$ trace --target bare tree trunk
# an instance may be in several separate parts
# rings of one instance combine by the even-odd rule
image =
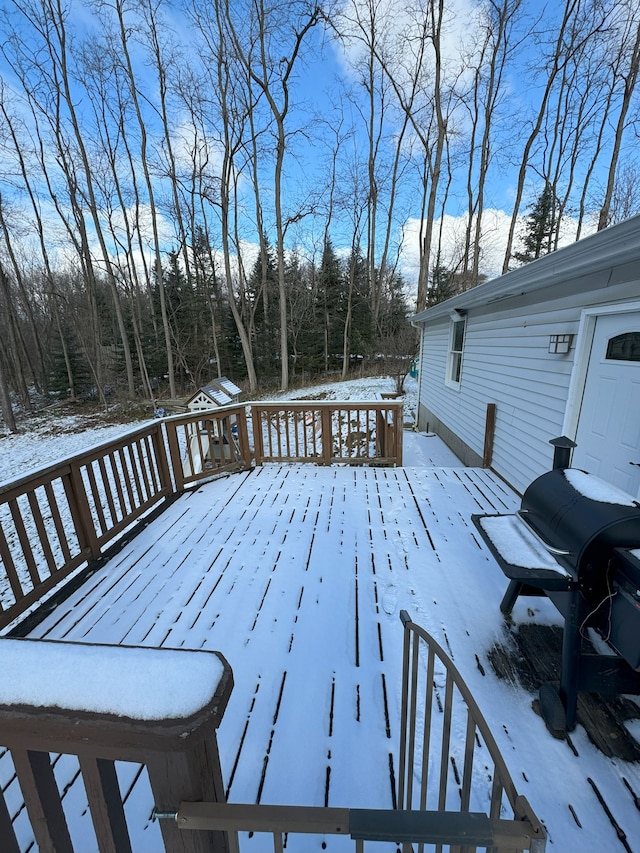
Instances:
[[[581,0],[565,0],[563,15],[555,43],[553,54],[550,58],[550,68],[534,125],[525,144],[519,171],[514,204],[503,264],[502,273],[507,272],[512,255],[516,229],[527,171],[530,163],[531,152],[543,125],[550,97],[558,76],[571,56],[583,48],[594,32],[598,31],[600,24],[597,22],[588,28],[581,29],[576,17],[581,9]],[[565,43],[567,34],[569,34],[569,44]]]
[[[499,0],[499,2],[490,2],[486,33],[490,45],[489,74],[482,104],[483,131],[481,140],[475,205],[470,204],[468,228],[474,232],[471,241],[472,258],[471,271],[471,286],[478,283],[481,254],[482,224],[486,181],[492,154],[492,133],[495,115],[502,90],[502,81],[508,57],[519,46],[511,43],[511,29],[515,18],[521,6],[522,0]],[[467,262],[465,273],[469,268]]]
[[[3,356],[4,346],[0,340],[0,407],[2,410],[2,415],[5,425],[11,433],[17,433],[17,428],[16,421],[11,402],[10,395],[3,366]]]
[[[612,154],[608,173],[607,184],[598,222],[598,231],[606,228],[609,223],[610,208],[614,187],[616,174],[627,117],[633,94],[637,83],[640,66],[640,23],[636,23],[637,30],[634,44],[631,53],[628,71],[626,76],[622,101],[616,129]]]
[[[33,380],[36,381],[36,372],[30,361],[29,349],[26,345],[21,329],[18,315],[8,277],[0,262],[0,292],[4,298],[5,308],[6,329],[8,336],[8,353],[18,391],[26,409],[30,411],[32,407],[24,365],[29,364]],[[6,223],[2,201],[0,196],[0,222],[4,238],[5,246],[11,262],[16,280],[21,280],[21,272],[17,262]],[[33,337],[38,338],[38,330],[33,328]],[[44,371],[44,363],[40,369]]]
[[[114,0],[114,9],[117,15],[120,42],[129,91],[140,133],[140,163],[144,177],[150,211],[155,261],[155,276],[159,299],[164,335],[170,396],[173,400],[177,396],[170,324],[166,301],[162,263],[162,249],[158,226],[158,214],[153,183],[149,167],[148,139],[146,125],[139,102],[138,87],[129,52],[129,39],[130,31],[125,23],[125,0]]]
[[[254,6],[256,16],[257,34],[258,71],[254,66],[252,51],[243,48],[227,8],[227,19],[229,30],[233,35],[236,52],[251,79],[259,88],[266,99],[276,126],[276,153],[274,171],[274,197],[279,299],[280,329],[281,385],[283,391],[288,390],[289,382],[286,275],[285,250],[284,242],[286,229],[282,204],[282,181],[286,142],[285,124],[289,112],[290,100],[290,78],[298,59],[303,42],[307,34],[320,20],[320,7],[310,5],[301,19],[299,31],[294,28],[293,43],[287,46],[287,54],[283,58],[281,50],[276,57],[270,55],[271,28],[263,0],[257,0]],[[280,7],[277,14],[280,19],[287,14],[286,9]],[[276,88],[280,97],[280,104],[276,99]]]

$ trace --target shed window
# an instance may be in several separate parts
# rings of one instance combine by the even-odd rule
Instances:
[[[466,319],[463,318],[459,320],[452,320],[451,331],[451,342],[450,347],[447,378],[450,383],[459,384],[461,375],[462,359],[465,335]]]
[[[635,361],[640,361],[640,332],[629,332],[611,338],[608,342],[606,355],[606,359],[612,360]]]

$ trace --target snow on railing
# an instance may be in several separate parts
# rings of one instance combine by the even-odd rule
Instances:
[[[152,813],[170,808],[182,798],[224,801],[224,791],[216,735],[234,683],[228,662],[215,651],[82,644],[62,641],[3,640],[3,660],[9,676],[0,683],[0,760],[3,784],[0,788],[0,839],[3,853],[19,853],[35,849],[60,853],[86,853],[93,850],[127,853],[141,849],[185,853],[228,853],[227,835],[221,832],[185,835],[169,822],[154,823]],[[168,692],[167,683],[180,687]]]

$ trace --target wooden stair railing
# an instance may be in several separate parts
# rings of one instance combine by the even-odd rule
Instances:
[[[0,685],[0,742],[5,749],[0,764],[3,778],[10,759],[23,797],[36,847],[42,853],[87,853],[73,845],[65,789],[53,769],[57,755],[74,756],[82,776],[98,850],[102,853],[132,853],[131,837],[117,775],[117,762],[135,762],[146,767],[152,798],[146,813],[150,815],[154,805],[160,813],[182,799],[224,802],[225,798],[216,737],[233,685],[232,671],[224,658],[215,652],[83,644],[51,641],[0,639],[4,675]],[[163,820],[160,824],[165,853],[228,853],[228,838],[226,832],[180,832],[175,824]],[[0,835],[3,853],[18,853],[25,848],[25,839],[17,836],[12,819],[16,800],[9,804],[3,795],[0,799]]]

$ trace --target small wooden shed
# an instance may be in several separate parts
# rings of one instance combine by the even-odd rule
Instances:
[[[211,466],[214,461],[227,460],[238,457],[236,415],[222,412],[218,418],[213,413],[237,401],[241,390],[224,377],[218,380],[213,380],[206,386],[201,387],[187,402],[186,407],[190,412],[203,412],[203,419],[191,427],[188,443],[183,460],[183,469],[185,476],[189,476]],[[219,385],[223,381],[230,392],[235,391],[233,396]],[[208,419],[204,414],[208,412],[212,413]]]
[[[189,411],[206,411],[216,409],[234,402],[233,398],[216,384],[212,382],[208,385],[202,387],[187,401],[186,406]]]

